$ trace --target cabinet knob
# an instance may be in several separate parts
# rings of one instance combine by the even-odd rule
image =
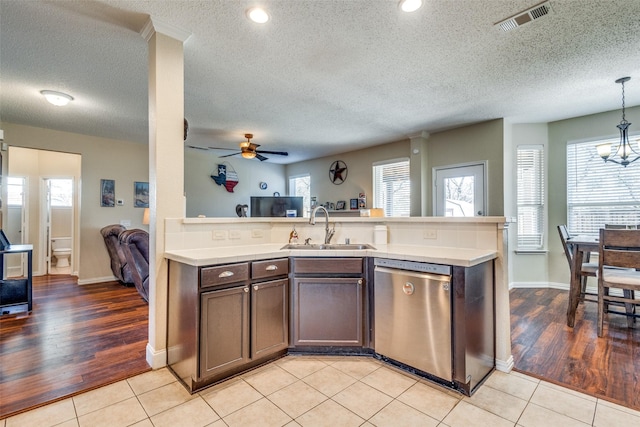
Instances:
[[[245,293],[249,292],[249,288],[248,287],[244,287],[243,289]]]
[[[274,264],[270,265],[266,267],[266,271],[274,271],[278,269],[277,265],[272,265]]]
[[[363,279],[358,279],[357,284],[359,285],[363,285],[364,281],[363,283]]]
[[[253,288],[255,291],[259,290],[259,286],[258,285],[254,285]]]
[[[220,278],[224,278],[233,276],[234,274],[234,272],[232,271],[228,271],[228,270],[220,273],[218,277]]]

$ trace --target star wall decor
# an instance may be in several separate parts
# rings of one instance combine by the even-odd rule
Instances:
[[[329,172],[329,177],[332,183],[336,185],[339,185],[346,181],[348,170],[346,163],[340,160],[332,162]]]

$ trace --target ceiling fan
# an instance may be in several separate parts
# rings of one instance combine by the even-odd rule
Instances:
[[[262,154],[280,155],[283,156],[288,156],[288,152],[280,151],[274,151],[260,150],[256,149],[261,145],[252,143],[251,140],[253,138],[253,134],[248,133],[244,135],[247,140],[240,143],[240,151],[238,152],[226,155],[220,156],[220,158],[234,156],[240,154],[244,158],[251,159],[256,158],[262,161],[269,159]],[[227,148],[209,147],[207,149],[226,150],[231,150]]]

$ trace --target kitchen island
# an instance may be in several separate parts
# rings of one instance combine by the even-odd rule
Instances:
[[[493,245],[484,243],[487,247],[458,247],[408,244],[404,242],[394,242],[393,235],[402,233],[402,226],[396,231],[391,227],[388,244],[374,244],[375,249],[313,250],[300,248],[282,249],[286,242],[251,244],[244,243],[230,246],[198,247],[167,250],[165,256],[169,261],[170,280],[169,299],[169,365],[188,388],[193,391],[287,353],[279,343],[279,331],[273,345],[274,352],[248,357],[239,367],[219,370],[218,375],[208,376],[201,371],[193,375],[202,362],[196,354],[204,355],[197,341],[202,338],[199,328],[204,328],[200,314],[191,315],[191,325],[185,329],[197,331],[190,338],[191,352],[190,369],[181,369],[182,359],[174,356],[185,349],[181,347],[185,339],[171,341],[171,318],[180,317],[180,308],[174,295],[189,287],[191,295],[198,295],[201,270],[219,266],[225,270],[231,267],[287,259],[292,266],[299,260],[329,260],[328,265],[333,265],[332,258],[343,263],[351,259],[362,265],[361,274],[352,262],[344,279],[332,279],[338,271],[334,271],[323,279],[312,279],[324,275],[306,274],[311,279],[295,279],[293,271],[290,275],[291,289],[288,293],[282,294],[289,306],[288,312],[291,318],[289,352],[303,351],[340,352],[347,349],[358,354],[370,354],[387,360],[384,356],[376,353],[372,337],[374,326],[371,321],[373,265],[373,259],[407,260],[423,263],[432,263],[451,266],[454,270],[452,285],[452,306],[457,314],[451,321],[458,330],[453,336],[458,340],[454,344],[454,379],[446,384],[469,394],[482,378],[471,378],[466,369],[469,354],[464,352],[466,347],[477,346],[478,341],[470,338],[477,333],[465,319],[465,310],[471,313],[473,306],[467,306],[464,299],[471,289],[481,288],[481,282],[488,282],[488,304],[483,310],[491,312],[483,314],[485,327],[489,329],[489,345],[492,353],[476,359],[490,358],[491,370],[494,365],[494,266],[500,264],[501,251]],[[336,327],[317,328],[318,320],[308,316],[315,306],[335,306],[339,301],[344,307],[337,313],[342,316],[346,337],[336,336],[343,329]],[[361,241],[363,223],[359,222],[352,228],[348,222],[337,227],[341,232]],[[268,234],[255,231],[264,227],[261,221],[251,222],[251,237]],[[233,227],[211,232],[213,236],[238,235]],[[194,312],[204,311],[204,305],[193,299],[188,311]],[[341,290],[348,292],[334,301],[323,301],[324,295],[332,295]],[[275,229],[283,226],[276,221],[267,223],[271,229],[269,239],[274,239]],[[278,322],[271,321],[273,331],[282,330]],[[256,324],[251,316],[245,316],[245,323]],[[312,303],[306,306],[303,299],[311,296]],[[283,304],[272,301],[278,308],[277,313],[281,312]],[[408,223],[415,235],[415,220]],[[252,338],[257,332],[249,329],[246,334]],[[467,233],[462,240],[468,241],[474,236]],[[299,221],[294,227],[307,231]],[[213,228],[218,226],[219,222],[212,220]],[[254,292],[247,287],[245,293]],[[238,307],[243,304],[238,297]],[[412,369],[399,363],[400,367]],[[285,227],[292,227],[290,221]],[[253,301],[253,294],[247,297]],[[225,223],[226,228],[233,223]]]

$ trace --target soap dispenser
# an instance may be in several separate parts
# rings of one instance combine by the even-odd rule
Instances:
[[[289,240],[289,244],[297,244],[298,242],[298,234],[294,226],[291,232],[290,233]]]

